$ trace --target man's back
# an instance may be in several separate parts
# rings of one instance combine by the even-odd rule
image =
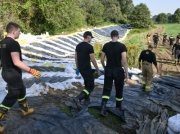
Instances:
[[[145,50],[141,52],[139,59],[139,62],[141,59],[144,63],[144,61],[151,63],[158,64],[156,62],[156,58],[154,53],[152,51],[148,50]]]
[[[93,53],[94,53],[94,51],[92,45],[90,45],[90,44],[86,42],[83,42],[79,43],[76,47],[77,56],[78,60],[78,69],[80,70],[91,69],[90,58],[90,54]]]
[[[102,51],[106,54],[107,60],[107,65],[105,66],[110,67],[122,67],[121,62],[121,57],[122,59],[121,54],[122,52],[126,52],[127,50],[125,45],[119,42],[110,42],[106,43],[103,47],[103,50]]]
[[[19,52],[20,56],[20,60],[22,61],[22,59],[20,47],[19,43],[17,42],[13,39],[9,37],[4,38],[1,42],[2,46],[2,53],[0,57],[2,56],[2,65],[4,68],[5,69],[9,68],[13,68],[20,73],[21,73],[21,69],[20,69],[14,65],[14,64],[11,57],[11,52]]]

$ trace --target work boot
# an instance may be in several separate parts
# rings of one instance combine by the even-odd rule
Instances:
[[[82,91],[78,96],[74,98],[74,100],[78,109],[81,110],[82,108],[81,101],[83,98],[84,100],[87,95]]]
[[[102,101],[101,105],[101,109],[100,114],[101,115],[105,117],[108,116],[108,112],[106,110],[106,104],[107,102],[106,101]]]
[[[116,108],[118,108],[120,113],[120,117],[123,122],[125,122],[124,110],[122,108],[122,101],[116,101]]]
[[[8,109],[1,107],[0,108],[0,119],[3,119],[5,115],[8,111]],[[1,123],[0,124],[0,133],[3,133],[5,128],[3,127]]]
[[[26,116],[30,114],[34,113],[34,109],[33,108],[29,108],[28,105],[28,103],[26,102],[22,102],[20,103],[19,101],[19,106],[21,109],[21,113],[22,111],[23,116]]]
[[[84,101],[84,105],[86,105],[86,106],[90,104],[90,96],[88,96],[90,95],[86,96]]]

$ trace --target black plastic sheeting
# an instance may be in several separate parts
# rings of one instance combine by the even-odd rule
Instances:
[[[5,126],[5,130],[4,134],[116,134],[118,133],[106,127],[99,122],[91,115],[87,112],[80,113],[78,114],[73,118],[69,117],[64,113],[55,105],[54,104],[43,97],[31,97],[33,98],[28,98],[29,106],[35,108],[35,113],[27,117],[23,117],[20,115],[20,111],[16,104],[13,108],[13,110],[10,110],[7,117],[5,121],[1,121],[1,123]]]
[[[5,134],[32,134],[50,134],[48,133],[57,134],[114,134],[118,133],[106,127],[96,120],[88,111],[88,107],[91,107],[100,108],[102,92],[102,87],[100,88],[96,87],[91,96],[91,102],[87,108],[85,105],[82,110],[78,111],[72,97],[67,98],[63,98],[54,96],[52,97],[54,100],[64,102],[68,106],[72,108],[72,113],[73,117],[69,117],[60,110],[55,104],[44,97],[36,97],[28,98],[30,106],[34,106],[36,110],[35,114],[29,116],[23,119],[19,114],[17,105],[14,106],[13,110],[11,110],[9,114],[9,118],[7,117],[5,121],[2,121],[6,128]],[[122,123],[120,126],[126,130],[133,130],[138,134],[166,134],[167,125],[168,117],[168,112],[162,105],[168,106],[172,108],[178,112],[180,105],[178,102],[180,95],[180,78],[170,77],[164,76],[160,78],[154,78],[151,88],[153,89],[150,94],[146,94],[143,90],[139,85],[126,86],[124,89],[124,99],[122,105],[125,112],[125,119],[126,123]],[[107,105],[108,112],[110,112],[120,117],[122,114],[115,107],[115,91],[113,88],[111,95],[111,97]],[[77,90],[73,90],[77,94]]]
[[[24,83],[26,87],[26,88],[30,88],[34,83],[38,84],[42,83],[46,83],[46,82],[50,83],[54,83],[61,82],[65,81],[69,79],[72,79],[72,77],[63,77],[57,76],[54,76],[50,77],[42,77],[38,78],[38,79],[33,77],[31,78],[27,78],[23,79]]]
[[[138,85],[134,85],[125,87],[124,90],[124,97],[123,104],[122,104],[125,111],[125,118],[126,124],[122,124],[122,128],[129,130],[135,130],[137,134],[166,134],[168,115],[167,109],[164,109],[162,105],[171,107],[173,109],[178,112],[179,112],[180,108],[179,97],[180,99],[180,78],[171,77],[163,76],[165,77],[158,78],[154,78],[151,88],[152,88],[152,91],[148,94],[144,92],[142,88]],[[92,92],[91,97],[91,103],[88,107],[100,107],[101,102],[102,90],[96,90]],[[113,90],[111,94],[111,98],[108,102],[107,107],[108,111],[120,117],[122,116],[118,109],[115,108],[115,91]],[[65,102],[68,106],[75,107],[77,107],[71,101],[67,100]],[[84,108],[81,112],[83,113]]]

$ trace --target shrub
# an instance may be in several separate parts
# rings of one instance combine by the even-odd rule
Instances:
[[[129,66],[137,67],[138,65],[139,50],[139,48],[137,44],[131,44],[126,46],[127,48],[127,58]]]
[[[101,54],[102,48],[103,45],[97,42],[97,43],[94,44],[94,51],[95,57],[96,59],[100,59],[101,58]]]

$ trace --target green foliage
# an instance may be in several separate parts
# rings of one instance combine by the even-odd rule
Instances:
[[[103,21],[103,16],[102,18],[104,11],[104,7],[100,1],[96,0],[85,0],[81,1],[81,6],[83,10],[86,14],[85,13],[87,24],[94,26],[101,24]]]
[[[168,35],[173,34],[174,38],[179,32],[180,26],[180,24],[161,24],[161,26],[163,26],[165,30],[164,33],[167,33]]]
[[[168,16],[164,13],[162,13],[158,15],[156,19],[156,22],[160,24],[168,23]]]
[[[129,44],[131,45],[126,45],[127,49],[127,58],[129,66],[137,66],[139,54],[139,49],[138,45],[134,44]]]
[[[150,12],[148,8],[145,4],[142,3],[136,6],[135,7],[130,17],[130,21],[131,25],[135,28],[148,28],[152,26],[152,21],[150,17]]]
[[[174,20],[174,23],[180,23],[180,8],[178,8],[175,12],[173,16]]]
[[[102,4],[104,5],[105,9],[104,14],[103,16],[105,21],[110,21],[118,23],[116,22],[122,22],[122,23],[126,21],[122,14],[119,2],[116,0],[106,1],[108,0],[102,0]]]
[[[96,59],[100,59],[101,58],[102,44],[98,43],[95,43],[94,45],[94,49],[95,57]]]

